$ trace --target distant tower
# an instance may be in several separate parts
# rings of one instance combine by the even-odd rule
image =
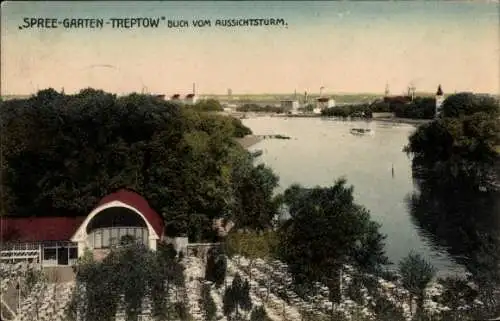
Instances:
[[[306,90],[304,93],[304,103],[307,103],[308,101],[308,95]]]
[[[439,118],[441,114],[441,110],[444,99],[443,91],[442,90],[441,85],[439,85],[436,93],[436,97],[435,114],[435,118]]]
[[[413,81],[408,87],[408,94],[407,94],[411,99],[413,101],[415,97],[416,88],[414,84],[413,85]]]
[[[321,88],[320,86],[320,96],[321,98],[323,94],[323,90],[326,89],[322,86]]]
[[[388,97],[390,93],[389,89],[389,85],[387,82],[386,84],[384,93],[385,97]]]
[[[193,87],[192,92],[193,95],[196,95],[196,87],[195,83],[193,83]]]
[[[230,88],[227,89],[227,94],[228,96],[232,96],[232,89]]]
[[[297,98],[297,90],[295,90],[294,93],[294,100],[298,99]]]

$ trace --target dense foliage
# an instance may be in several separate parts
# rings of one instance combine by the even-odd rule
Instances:
[[[332,117],[330,116],[337,117],[365,117],[370,118],[372,112],[369,104],[364,104],[358,105],[352,104],[354,105],[347,105],[335,107],[327,108],[321,111],[323,116]]]
[[[498,230],[499,209],[498,205],[499,193],[498,186],[499,162],[497,150],[500,140],[499,104],[494,98],[466,93],[461,93],[447,97],[443,104],[442,117],[428,124],[422,125],[410,136],[408,145],[405,149],[412,158],[413,175],[416,179],[418,190],[408,198],[410,213],[415,224],[421,228],[434,243],[444,248],[471,273],[471,280],[477,285],[479,290],[474,297],[483,303],[481,316],[496,316],[500,311],[500,274],[498,268],[500,264],[500,234]]]
[[[442,116],[446,118],[459,118],[463,116],[468,116],[477,113],[485,113],[493,117],[499,115],[499,101],[492,96],[486,95],[478,95],[466,92],[463,92],[448,96],[443,103],[442,108]]]
[[[370,219],[369,211],[354,202],[353,195],[353,187],[347,187],[345,179],[339,179],[333,186],[325,188],[317,187],[308,189],[295,185],[287,189],[284,194],[285,203],[288,207],[291,218],[285,223],[280,231],[280,255],[290,266],[297,283],[310,283],[314,281],[324,282],[337,293],[339,272],[343,264],[351,263],[363,270],[375,270],[388,262],[384,252],[384,236],[379,231],[380,225]]]
[[[396,117],[416,119],[432,119],[435,115],[435,106],[436,102],[435,98],[429,97],[416,97],[415,99],[411,100],[401,97],[404,99],[390,99],[378,100],[370,104],[366,103],[360,104],[352,104],[328,108],[322,111],[322,115],[326,116],[341,117],[364,117],[371,118],[373,113],[394,113]]]
[[[251,259],[261,258],[266,259],[272,258],[277,256],[279,241],[277,233],[271,229],[266,231],[233,231],[226,236],[225,243],[225,248],[226,254],[230,256],[239,255]]]
[[[265,307],[260,306],[252,310],[250,317],[250,321],[271,321],[271,320],[268,316],[264,308]]]
[[[206,280],[214,283],[217,288],[221,287],[224,283],[226,277],[227,265],[227,260],[226,256],[220,253],[216,252],[218,251],[210,250],[207,256],[207,260],[205,270],[205,278]]]
[[[99,321],[114,321],[117,311],[124,311],[127,320],[136,320],[141,310],[143,300],[148,296],[152,302],[152,314],[154,318],[162,319],[169,315],[176,314],[175,306],[168,300],[168,288],[172,285],[179,287],[184,287],[183,268],[175,257],[175,253],[169,246],[161,246],[157,252],[151,252],[142,245],[136,244],[129,245],[114,249],[110,253],[102,262],[95,261],[89,251],[80,261],[76,268],[77,277],[76,284],[71,303],[68,309],[68,317],[74,320]]]
[[[240,275],[236,274],[231,285],[226,288],[223,299],[223,307],[224,315],[230,320],[239,320],[241,310],[246,311],[250,311],[252,308],[252,302],[249,294],[250,286],[247,280],[243,281]]]
[[[250,132],[239,120],[216,114],[196,111],[197,107],[217,104],[212,101],[201,102],[193,107],[184,107],[164,101],[154,96],[133,94],[122,98],[98,90],[86,89],[75,95],[65,95],[48,88],[29,99],[2,102],[2,133],[4,160],[2,166],[5,214],[21,216],[65,215],[72,216],[86,215],[103,196],[119,188],[125,187],[136,191],[145,197],[153,208],[163,215],[170,235],[188,234],[192,241],[213,239],[217,236],[212,228],[212,219],[222,217],[235,220],[240,227],[249,224],[259,227],[269,226],[276,207],[272,194],[278,178],[265,166],[254,167],[251,155],[235,142],[234,137],[241,137]],[[250,220],[242,213],[249,213]]]
[[[421,311],[423,304],[425,288],[434,277],[436,272],[434,267],[418,254],[416,253],[411,253],[399,263],[399,269],[401,276],[402,274],[403,285],[417,301],[417,306]],[[413,300],[411,298],[410,303],[410,307]]]
[[[413,156],[413,164],[414,172],[417,177],[443,182],[448,180],[461,181],[460,186],[468,186],[472,189],[487,186],[495,180],[498,169],[498,154],[496,148],[500,143],[500,121],[498,117],[500,115],[498,103],[492,98],[476,98],[467,94],[458,94],[449,96],[444,102],[443,107],[442,118],[419,127],[409,138],[409,143],[405,150]]]
[[[283,113],[284,111],[285,110],[281,107],[277,107],[268,105],[263,106],[258,104],[252,103],[247,103],[236,108],[236,111],[241,112],[257,112],[278,113]]]
[[[211,321],[215,320],[217,307],[212,297],[210,292],[211,288],[209,284],[204,284],[202,285],[201,296],[201,302],[200,302],[203,307],[205,319],[207,321]]]
[[[192,108],[198,111],[224,111],[223,107],[218,100],[212,99],[209,99],[205,100],[201,100],[195,103],[191,108]]]

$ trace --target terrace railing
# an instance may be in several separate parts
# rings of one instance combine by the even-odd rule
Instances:
[[[17,260],[36,259],[40,260],[41,256],[41,249],[42,251],[41,243],[4,243],[0,245],[0,260]]]

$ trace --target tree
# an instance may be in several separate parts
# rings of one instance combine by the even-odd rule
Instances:
[[[203,284],[202,289],[201,298],[201,302],[204,309],[205,320],[207,321],[211,321],[215,320],[216,312],[217,307],[216,306],[210,293],[210,288],[211,290],[210,284]]]
[[[228,287],[227,287],[224,293],[223,300],[223,311],[225,316],[230,320],[231,316],[231,314],[235,311],[236,307],[236,301],[234,293],[233,288],[234,287],[230,286]]]
[[[405,147],[405,151],[412,156],[412,165],[415,176],[419,178],[423,177],[444,183],[454,180],[462,185],[467,185],[474,189],[489,187],[498,179],[498,158],[497,147],[500,143],[500,120],[483,112],[479,112],[471,115],[462,116],[458,118],[446,118],[437,120],[419,127],[409,138],[409,144]]]
[[[270,230],[262,231],[233,231],[226,236],[224,241],[225,251],[229,256],[240,255],[249,259],[249,272],[250,280],[252,277],[251,271],[252,269],[254,260],[259,258],[264,260],[275,256],[276,254],[278,243],[278,239],[275,231]]]
[[[491,96],[483,95],[477,95],[467,92],[463,92],[448,96],[444,101],[442,105],[442,117],[449,118],[460,118],[458,117],[473,115],[474,113],[483,112],[493,118],[499,115],[500,112],[498,100]]]
[[[317,187],[308,189],[295,185],[286,190],[284,194],[285,203],[288,207],[291,218],[284,224],[280,231],[280,254],[284,261],[288,263],[297,283],[316,281],[325,282],[332,289],[330,293],[338,293],[339,271],[344,263],[354,263],[363,271],[376,269],[388,262],[383,249],[385,236],[379,233],[379,224],[371,221],[369,211],[355,203],[353,197],[353,187],[345,187],[346,179],[340,179],[331,187],[325,188]]]
[[[51,90],[42,91],[28,99],[2,102],[2,142],[4,157],[1,163],[2,183],[5,199],[3,211],[12,215],[23,216],[56,214],[62,216],[80,216],[88,214],[102,197],[121,188],[132,189],[146,198],[152,207],[164,216],[168,235],[187,234],[192,241],[205,240],[212,241],[218,238],[212,227],[213,220],[223,217],[231,218],[232,213],[255,212],[255,206],[242,198],[259,200],[263,209],[272,208],[272,191],[255,187],[246,194],[240,193],[244,181],[260,182],[262,169],[252,170],[255,166],[249,152],[242,148],[233,138],[251,133],[240,121],[231,117],[198,111],[194,108],[184,108],[149,95],[133,94],[123,97],[88,88],[75,95],[64,95]],[[257,196],[248,195],[255,192]]]
[[[169,284],[173,281],[177,286],[184,286],[181,282],[176,281],[178,274],[182,274],[182,266],[175,260],[167,246],[161,244],[156,252],[149,251],[143,244],[130,244],[126,246],[112,249],[109,255],[101,262],[94,261],[90,253],[85,254],[76,267],[76,283],[75,288],[69,309],[69,317],[75,320],[76,316],[81,320],[89,320],[106,321],[115,319],[117,311],[124,310],[127,320],[136,320],[142,309],[142,302],[148,296],[152,302],[152,313],[155,318],[161,319],[167,317],[169,312],[168,291]],[[183,313],[179,309],[177,313]]]
[[[236,319],[238,319],[240,315],[240,309],[247,311],[251,310],[252,306],[251,298],[249,294],[250,286],[248,281],[243,282],[241,276],[237,273],[234,277],[231,285],[226,288],[223,299],[223,310],[225,315],[230,319],[234,311]]]
[[[220,254],[215,262],[214,273],[214,278],[215,286],[218,288],[223,285],[226,277],[227,265],[227,260],[225,256]]]
[[[259,306],[258,308],[257,306],[254,310],[253,309],[250,317],[250,321],[271,321],[266,312],[266,311],[263,306]]]
[[[237,202],[233,214],[233,218],[237,223],[235,227],[240,229],[245,227],[257,230],[264,230],[272,227],[273,218],[277,215],[280,205],[279,199],[273,197],[273,193],[279,184],[279,179],[270,168],[260,164],[250,169],[249,173],[244,173],[245,179],[236,178],[236,185],[235,192]],[[237,175],[242,173],[238,171]]]
[[[193,109],[200,111],[222,111],[224,110],[222,106],[218,100],[214,99],[208,99],[204,100],[201,100],[194,104]]]
[[[402,260],[399,264],[399,271],[402,276],[403,285],[410,293],[410,309],[412,312],[412,302],[414,298],[416,298],[418,311],[421,311],[423,305],[425,290],[426,287],[434,277],[436,272],[435,268],[418,254],[416,253],[410,252],[407,257]]]
[[[218,253],[212,249],[209,251],[206,264],[205,273],[205,279],[214,283],[217,288],[224,284],[226,274],[227,264],[226,257],[223,255]]]

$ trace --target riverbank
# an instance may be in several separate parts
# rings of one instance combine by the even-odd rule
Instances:
[[[378,121],[394,123],[398,123],[415,125],[419,125],[428,123],[432,121],[432,119],[420,119],[400,118],[375,118],[377,119],[372,119],[370,120]]]
[[[242,138],[236,138],[236,140],[243,148],[247,149],[263,140],[263,138],[262,136],[252,135],[248,135]]]

